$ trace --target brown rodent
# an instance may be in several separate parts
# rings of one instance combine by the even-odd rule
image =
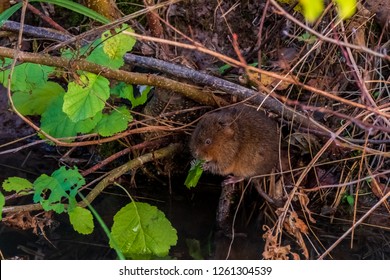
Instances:
[[[191,151],[194,157],[198,159],[205,160],[204,169],[216,174],[223,175],[232,175],[236,177],[246,178],[270,173],[273,167],[277,166],[279,155],[278,151],[279,147],[279,134],[277,123],[273,120],[267,117],[264,112],[242,105],[238,105],[228,108],[222,109],[218,111],[206,114],[199,122],[191,137],[190,146]]]

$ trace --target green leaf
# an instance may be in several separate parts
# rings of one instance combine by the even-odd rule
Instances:
[[[114,217],[114,223],[111,230],[112,236],[119,248],[125,256],[134,259],[148,259],[154,256],[162,257],[167,255],[171,246],[175,245],[177,241],[177,234],[175,230],[162,212],[155,207],[145,203],[136,202],[132,202],[123,207]],[[110,240],[110,246],[113,247],[112,240]]]
[[[347,203],[351,206],[355,205],[354,204],[354,197],[350,195],[347,195],[346,197]]]
[[[51,176],[43,174],[33,182],[35,192],[33,198],[34,203],[40,202],[44,210],[48,211],[53,210],[58,213],[62,213],[66,210],[62,201],[64,199],[68,200],[68,211],[72,211],[76,206],[76,201],[75,197],[80,187],[85,184],[85,180],[78,171],[77,167],[68,170],[64,166],[53,172]]]
[[[205,161],[197,159],[191,166],[184,184],[185,184],[188,189],[189,189],[196,186],[203,172],[202,166]]]
[[[29,181],[23,178],[17,177],[10,177],[4,181],[2,185],[2,188],[6,191],[11,192],[13,191],[17,193],[25,193],[28,191],[33,189],[33,184]]]
[[[103,114],[102,118],[99,122],[96,127],[96,131],[102,136],[105,137],[114,135],[116,133],[123,131],[128,127],[128,123],[132,120],[132,117],[129,111],[124,106],[114,110],[111,114]]]
[[[51,103],[47,109],[42,115],[41,120],[41,129],[52,136],[57,138],[70,137],[76,136],[79,133],[87,133],[93,130],[102,117],[102,113],[98,112],[94,117],[78,122],[74,122],[62,111],[64,94],[61,94],[58,98]]]
[[[73,226],[74,229],[81,234],[89,234],[93,232],[94,226],[92,213],[87,209],[85,209],[81,207],[76,206],[73,210],[68,212],[69,216],[70,222]]]
[[[89,46],[83,47],[81,51],[79,52],[83,55],[87,55],[87,56],[86,60],[90,62],[98,64],[103,66],[108,67],[115,69],[118,69],[111,65],[111,62],[109,56],[104,52],[103,48],[103,44],[102,39],[98,38]]]
[[[41,175],[33,182],[35,191],[33,198],[33,200],[35,203],[39,202],[42,206],[44,210],[48,211],[53,210],[58,213],[62,213],[65,209],[63,204],[61,202],[62,198],[68,198],[68,194],[63,190],[58,182],[53,178],[44,174]],[[49,196],[46,200],[45,195],[47,191],[49,194]]]
[[[136,107],[143,104],[147,101],[148,97],[148,94],[153,87],[149,86],[138,86],[139,88],[140,96],[134,97],[133,85],[127,84],[123,82],[119,82],[111,91],[111,93],[125,99],[129,100],[132,104],[132,108]]]
[[[309,33],[306,32],[304,33],[296,39],[298,39],[298,41],[302,42],[302,41],[307,43],[310,44],[314,44],[316,42],[317,38],[317,37]]]
[[[131,98],[135,98],[133,96],[133,85],[128,84],[123,82],[119,82],[115,87],[111,89],[111,94],[119,96],[121,98],[131,100]]]
[[[324,8],[323,0],[314,0],[316,1],[310,0],[299,0],[299,1],[303,8],[303,13],[307,21],[313,22],[319,17],[322,12]]]
[[[71,120],[75,122],[94,117],[97,113],[102,111],[105,105],[105,101],[108,99],[110,94],[109,89],[109,82],[106,78],[91,73],[87,73],[84,75],[80,76],[81,85],[74,82],[69,83],[68,88],[68,92],[65,94],[63,108],[63,112],[67,114]]]
[[[145,103],[147,101],[148,95],[148,94],[153,87],[149,86],[146,86],[142,85],[138,87],[141,94],[140,96],[136,97],[133,95],[131,95],[129,100],[130,100],[132,104],[132,108],[134,108]]]
[[[6,58],[0,58],[1,65],[0,66],[0,70],[2,67],[7,70],[0,71],[0,83],[3,84],[4,87],[7,87],[8,85],[8,78],[10,71],[11,70],[7,69],[5,68],[7,68],[11,65],[12,61],[12,59]]]
[[[117,69],[124,65],[124,61],[123,56],[132,49],[136,41],[134,37],[126,33],[135,31],[126,24],[124,24],[121,26],[114,29],[116,30],[109,30],[103,33],[101,37],[103,44],[103,50],[108,56],[110,60],[108,66],[112,68]]]
[[[2,219],[2,211],[5,204],[5,199],[4,195],[0,192],[0,222]]]
[[[339,10],[338,13],[340,18],[343,19],[347,19],[354,15],[356,11],[356,0],[333,0],[335,1],[337,5]]]
[[[34,89],[30,93],[26,91],[18,91],[13,93],[12,96],[13,101],[18,111],[24,115],[40,115],[45,112],[48,107],[52,101],[56,99],[60,94],[64,93],[64,89],[58,84],[54,82],[49,81],[38,88]]]
[[[34,89],[38,88],[42,86],[46,83],[48,79],[48,75],[54,71],[54,67],[30,63],[23,63],[15,66],[11,82],[11,87],[12,91],[17,91],[28,92]],[[11,69],[7,69],[7,70],[0,72],[0,80],[6,88],[8,85],[8,77]],[[5,62],[2,66],[3,67],[11,65],[12,60],[6,57]]]

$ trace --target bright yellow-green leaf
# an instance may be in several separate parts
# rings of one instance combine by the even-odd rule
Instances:
[[[307,21],[314,22],[320,15],[324,8],[323,0],[299,0],[299,1],[303,8],[304,15]]]
[[[339,10],[338,12],[341,19],[347,19],[354,15],[356,11],[356,0],[333,0],[335,1],[337,5]]]
[[[13,191],[17,193],[24,193],[27,191],[32,190],[33,186],[33,184],[29,181],[23,178],[17,177],[10,177],[4,181],[2,185],[2,188],[6,191],[11,192]]]
[[[73,210],[68,212],[69,216],[70,222],[73,226],[74,229],[78,232],[82,234],[88,234],[92,233],[94,228],[93,217],[92,213],[87,209],[82,208],[77,206]]]
[[[106,78],[90,73],[86,73],[85,75],[81,75],[79,83],[73,82],[69,83],[68,90],[64,98],[63,110],[73,122],[77,122],[83,120],[94,117],[97,113],[102,111],[105,105],[105,101],[109,98],[110,93],[109,86],[109,82]]]
[[[135,32],[126,24],[121,25],[123,26],[118,27],[113,31],[109,30],[103,33],[101,37],[103,44],[103,49],[110,59],[110,63],[109,66],[116,69],[120,67],[124,64],[123,56],[132,49],[136,41],[134,37],[125,32]]]

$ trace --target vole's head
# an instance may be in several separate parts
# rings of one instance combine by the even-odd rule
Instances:
[[[207,114],[200,120],[192,135],[190,143],[190,148],[192,153],[195,158],[203,160],[207,162],[220,162],[225,157],[227,153],[231,153],[235,148],[239,144],[235,141],[237,129],[233,116],[219,112]]]

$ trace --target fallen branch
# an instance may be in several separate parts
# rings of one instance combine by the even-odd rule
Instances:
[[[89,193],[83,201],[78,203],[78,206],[85,207],[93,201],[103,190],[114,182],[114,181],[127,172],[131,170],[139,167],[145,164],[145,163],[164,158],[172,155],[176,153],[180,149],[181,145],[176,143],[152,152],[145,154],[126,163],[110,171],[107,176],[98,183]],[[3,209],[3,214],[10,213],[14,213],[26,211],[34,211],[43,210],[41,204],[27,204],[29,205],[11,206],[5,206]]]

